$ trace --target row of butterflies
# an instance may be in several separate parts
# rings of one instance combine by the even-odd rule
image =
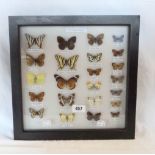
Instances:
[[[68,58],[65,58],[64,56],[57,54],[56,53],[55,58],[58,64],[58,68],[61,69],[62,69],[66,66],[69,66],[70,69],[75,69],[76,63],[79,57],[79,55],[74,55]],[[45,55],[43,52],[42,54],[41,54],[37,57],[35,58],[31,55],[30,54],[26,54],[26,61],[28,66],[36,65],[40,67],[44,65]],[[98,53],[94,54],[90,53],[87,53],[87,57],[89,62],[97,62],[101,61],[102,55],[102,53]],[[124,49],[117,50],[113,49],[112,52],[113,52],[113,56],[122,56],[124,51]],[[122,68],[124,64],[125,63],[112,63],[112,66],[114,70],[118,69],[122,69]]]
[[[71,37],[67,40],[62,37],[63,36],[58,36],[57,39],[58,44],[59,48],[59,49],[64,50],[65,48],[69,48],[67,49],[71,50],[75,48],[76,39],[76,36],[73,36]],[[34,45],[36,45],[40,48],[42,48],[44,37],[45,39],[45,34],[40,35],[37,37],[35,37],[31,35],[26,33],[27,34],[25,34],[28,45],[28,48],[30,48]],[[103,43],[104,34],[103,33],[99,34],[96,36],[93,35],[89,33],[87,35],[89,45],[97,44],[98,45],[102,45]],[[116,42],[123,42],[124,36],[125,35],[121,35],[119,36],[113,35],[112,38],[113,36],[113,41]]]

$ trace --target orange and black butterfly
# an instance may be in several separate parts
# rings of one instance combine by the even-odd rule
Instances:
[[[40,67],[44,65],[45,54],[41,54],[36,58],[35,58],[32,56],[28,54],[26,54],[26,61],[28,66],[36,65],[40,66]]]
[[[26,33],[25,36],[27,40],[28,44],[28,48],[30,48],[34,45],[36,45],[40,48],[42,48],[42,44],[45,37],[45,35],[44,34],[40,35],[37,37],[35,37],[31,35]]]
[[[45,93],[43,92],[41,92],[37,94],[33,92],[29,92],[30,99],[33,103],[35,101],[42,102],[44,98]]]
[[[112,82],[115,83],[118,81],[120,83],[122,83],[124,79],[124,76],[123,75],[119,76],[117,76],[111,75]]]
[[[69,105],[70,106],[74,104],[74,102],[75,94],[73,93],[67,96],[62,95],[64,94],[58,94],[59,102],[61,106]]]
[[[120,112],[111,112],[111,116],[114,117],[118,117],[120,114]]]
[[[122,91],[123,90],[120,89],[116,90],[111,90],[111,94],[114,95],[118,96],[121,95]]]
[[[124,51],[124,49],[119,50],[113,49],[112,50],[113,56],[122,56]]]
[[[99,76],[98,75],[100,74],[101,70],[101,68],[93,69],[88,68],[87,70],[90,76],[95,75]]]
[[[95,37],[95,36],[89,33],[87,34],[88,42],[91,46],[92,45],[95,43],[99,45],[101,45],[103,42],[104,34],[102,33],[100,34]]]
[[[57,40],[59,44],[59,48],[62,50],[65,50],[63,49],[67,48],[71,50],[74,49],[76,40],[76,36],[74,36],[70,38],[67,40],[66,41],[63,37],[59,36],[58,35]]]
[[[77,81],[79,77],[79,75],[76,75],[68,79],[67,80],[60,76],[56,74],[54,76],[57,82],[57,87],[61,89],[67,88],[71,90],[75,88],[76,86]]]
[[[124,63],[112,63],[112,66],[114,70],[122,70],[124,66]]]
[[[95,120],[96,121],[100,120],[101,114],[102,113],[97,113],[93,114],[92,112],[88,111],[87,114],[87,119],[90,120]]]

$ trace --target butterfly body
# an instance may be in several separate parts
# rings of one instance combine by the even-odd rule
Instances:
[[[114,117],[118,117],[120,114],[120,112],[111,112],[111,116]]]
[[[70,69],[75,69],[75,66],[79,56],[77,55],[75,55],[67,59],[60,55],[56,54],[55,57],[56,61],[57,59],[58,67],[59,69],[63,69],[65,66],[69,66]]]
[[[112,75],[111,78],[113,83],[116,83],[118,81],[120,83],[122,83],[124,79],[124,78],[123,74],[122,76],[116,76]]]
[[[38,111],[32,108],[29,108],[29,112],[31,113],[31,117],[33,118],[37,116],[40,116],[38,117],[43,118],[44,108],[42,108],[39,110]]]
[[[70,106],[74,104],[75,93],[74,95],[74,93],[68,96],[65,96],[61,94],[58,94],[59,102],[61,106],[64,106],[68,104]]]
[[[101,103],[102,97],[101,96],[98,96],[94,97],[89,97],[87,98],[88,104],[92,106],[97,105],[99,105]]]
[[[76,40],[76,37],[74,36],[70,38],[67,40],[66,41],[63,37],[59,36],[58,35],[57,40],[59,44],[59,48],[62,50],[65,50],[63,49],[67,48],[71,50],[74,49]]]
[[[89,62],[99,62],[100,61],[102,57],[102,53],[93,54],[89,53],[87,53],[87,57]]]
[[[65,87],[71,90],[75,88],[76,87],[76,83],[79,77],[79,75],[75,75],[75,76],[70,78],[67,80],[56,74],[54,76],[57,82],[57,87],[61,89],[64,89]]]
[[[111,90],[111,94],[114,95],[118,96],[121,95],[122,91],[121,89],[117,90]]]
[[[32,58],[34,57],[28,54],[26,54],[26,59],[27,65],[31,66],[34,65],[43,66],[44,64],[45,54],[41,54],[36,58]]]
[[[102,113],[97,113],[93,114],[92,112],[88,111],[87,114],[87,120],[91,121],[89,120],[95,120],[96,121],[100,120],[101,114]]]
[[[95,43],[99,45],[101,45],[103,42],[104,34],[102,33],[100,34],[95,37],[95,36],[89,33],[87,34],[88,42],[91,46],[92,45]]]
[[[124,51],[124,49],[118,50],[112,49],[113,56],[122,56]]]
[[[112,66],[114,70],[122,70],[124,66],[124,63],[112,63]]]
[[[113,41],[116,42],[123,42],[124,36],[124,35],[119,36],[113,35],[112,38],[113,36]]]
[[[96,69],[92,69],[88,68],[87,70],[90,76],[95,75],[97,75],[97,77],[100,73],[101,72],[101,68]]]
[[[45,74],[43,73],[35,74],[31,72],[28,72],[27,75],[27,83],[31,85],[36,84],[43,84],[45,81]]]
[[[28,48],[30,48],[34,45],[36,45],[40,48],[42,48],[42,44],[45,37],[45,35],[44,34],[37,36],[39,37],[34,37],[31,35],[26,33],[25,36],[27,40],[28,44]]]
[[[41,92],[37,94],[33,92],[29,92],[30,99],[33,103],[35,101],[42,102],[45,94],[44,92]]]
[[[100,84],[102,83],[98,81],[94,83],[90,81],[88,81],[87,84],[87,88],[90,89],[100,89],[102,84]]]
[[[63,113],[58,114],[60,115],[60,118],[61,122],[70,122],[70,123],[74,121],[75,117],[75,115],[76,114],[72,113],[67,114]]]

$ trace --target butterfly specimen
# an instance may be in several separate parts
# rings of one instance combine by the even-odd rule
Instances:
[[[71,50],[74,49],[75,45],[74,45],[76,41],[76,36],[74,36],[70,38],[67,40],[66,41],[63,37],[59,36],[58,35],[57,40],[59,44],[59,48],[62,50],[65,50],[63,49],[67,48]]]
[[[120,106],[122,102],[120,100],[118,101],[111,101],[112,108],[113,107],[120,107]]]
[[[32,108],[29,108],[29,112],[31,113],[31,117],[33,118],[37,116],[40,116],[38,117],[43,118],[44,110],[44,108],[39,109],[41,110],[36,110]]]
[[[118,96],[121,95],[122,91],[123,90],[120,89],[116,90],[111,90],[111,94],[114,95]]]
[[[75,88],[76,86],[77,81],[79,77],[79,75],[76,75],[72,77],[67,80],[60,76],[56,74],[54,76],[57,82],[57,87],[61,89],[64,89],[66,87],[71,90]]]
[[[123,75],[119,76],[116,76],[112,75],[111,78],[113,83],[116,83],[118,81],[120,83],[122,83],[124,79],[124,76]]]
[[[124,66],[124,63],[112,63],[112,66],[114,70],[118,70],[116,69],[121,70],[122,70]]]
[[[63,113],[58,114],[60,115],[60,120],[63,122],[73,122],[75,118],[75,114],[73,113],[71,113],[67,114]]]
[[[90,76],[95,75],[99,75],[101,71],[101,68],[93,69],[88,68],[87,70]]]
[[[111,112],[111,116],[114,117],[118,117],[120,114],[120,112]]]
[[[28,48],[30,48],[34,45],[36,45],[40,48],[42,48],[42,44],[45,37],[45,35],[44,34],[37,36],[39,37],[34,37],[31,35],[26,33],[25,35],[28,43]]]
[[[89,33],[87,34],[88,42],[91,46],[92,45],[95,43],[99,45],[101,45],[103,42],[104,34],[102,33],[96,36],[96,37]]]
[[[31,85],[36,84],[43,84],[45,81],[45,74],[43,73],[35,74],[31,72],[28,72],[27,75],[27,83]]]
[[[68,96],[65,96],[61,94],[58,94],[59,102],[61,106],[63,106],[67,104],[71,106],[72,104],[73,106],[74,102],[75,94],[73,93]]]
[[[97,105],[101,103],[102,99],[102,97],[101,96],[98,96],[94,97],[87,97],[88,104],[92,106],[93,105]]]
[[[43,66],[44,64],[45,54],[41,54],[36,58],[35,58],[32,56],[28,54],[26,54],[26,61],[28,66],[32,66],[34,63],[34,65]]]
[[[33,92],[29,92],[30,100],[34,102],[35,101],[39,101],[39,102],[43,101],[43,100],[45,93],[43,92],[41,92],[37,94]]]
[[[56,53],[55,57],[57,61],[58,65],[59,70],[60,69],[62,69],[66,66],[69,66],[70,69],[74,69],[79,56],[77,55],[75,55],[67,59],[60,55],[57,55]]]
[[[101,114],[102,113],[97,113],[93,114],[92,112],[88,111],[87,114],[87,119],[90,120],[95,120],[96,121],[100,120]]]
[[[99,62],[100,61],[102,57],[102,53],[93,54],[89,53],[87,53],[87,57],[90,63],[91,62]]]
[[[90,89],[100,89],[102,84],[100,84],[102,83],[98,81],[94,83],[90,81],[88,81],[87,84],[87,88]]]
[[[119,36],[113,35],[112,38],[113,36],[113,41],[116,42],[123,42],[124,36],[124,35]]]
[[[113,56],[122,56],[124,51],[124,49],[117,50],[113,49],[112,50]]]

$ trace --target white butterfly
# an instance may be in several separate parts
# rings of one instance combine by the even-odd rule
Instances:
[[[94,97],[87,97],[87,101],[90,106],[98,105],[101,104],[102,100],[102,97],[100,96],[96,96]]]

